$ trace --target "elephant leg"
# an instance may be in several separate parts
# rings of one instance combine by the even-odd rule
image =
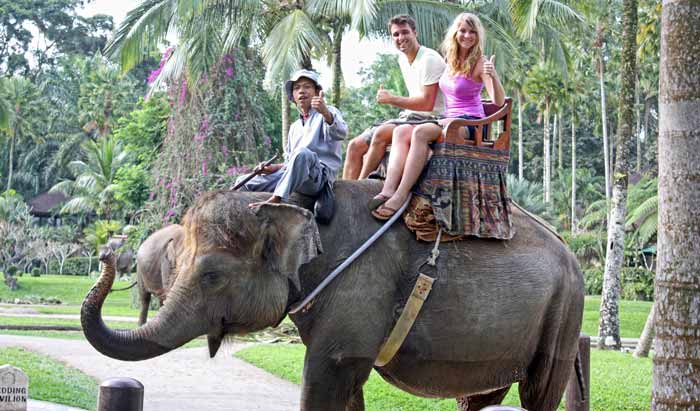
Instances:
[[[365,411],[365,406],[364,402],[363,389],[361,388],[354,392],[349,402],[346,407],[346,411]]]
[[[556,410],[565,390],[566,386],[574,368],[574,360],[559,360],[549,357],[551,356],[538,355],[529,370],[526,379],[519,386],[519,392],[521,403],[523,408],[530,410],[552,411]]]
[[[150,306],[151,294],[144,289],[141,285],[141,281],[139,281],[140,288],[139,289],[140,309],[139,320],[139,325],[142,325],[146,323],[147,319],[149,306]]]
[[[479,394],[457,398],[457,411],[477,411],[491,405],[498,405],[502,402],[511,386],[509,386],[484,394]]]
[[[362,387],[368,378],[373,366],[373,360],[364,358],[346,358],[339,360],[326,357],[321,358],[310,355],[308,351],[305,362],[301,402],[301,411],[308,411],[320,410],[329,411],[364,411],[364,404]]]

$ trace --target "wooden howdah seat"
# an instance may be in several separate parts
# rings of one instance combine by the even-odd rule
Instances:
[[[436,239],[438,231],[442,230],[441,241],[457,240],[469,236],[507,240],[514,235],[511,219],[511,201],[507,190],[506,179],[510,153],[510,140],[512,116],[512,98],[506,98],[504,105],[499,107],[488,100],[484,102],[485,117],[481,119],[448,119],[442,121],[443,134],[432,146],[433,154],[421,177],[413,189],[414,196],[404,216],[404,221],[419,240],[432,241]],[[470,127],[470,133],[466,139],[460,136],[460,127]]]
[[[483,101],[484,110],[486,117],[479,119],[472,120],[460,119],[449,119],[443,127],[443,136],[438,139],[438,143],[444,141],[457,144],[464,144],[487,147],[491,147],[498,150],[510,150],[510,140],[512,116],[512,98],[506,98],[503,106],[498,106],[490,101]],[[466,139],[460,138],[458,133],[459,127],[466,127],[469,126],[474,127],[474,134],[473,139]],[[501,131],[496,138],[490,139],[488,134],[495,134],[497,127],[494,127],[500,123],[502,124]],[[487,132],[485,137],[484,128]]]

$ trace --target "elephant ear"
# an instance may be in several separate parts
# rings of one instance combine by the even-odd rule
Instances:
[[[293,205],[283,204],[263,204],[256,210],[256,214],[262,219],[262,231],[263,235],[262,250],[262,256],[265,261],[272,265],[274,269],[287,276],[299,291],[301,289],[298,271],[300,266],[307,263],[323,252],[318,228],[313,215],[310,211]]]

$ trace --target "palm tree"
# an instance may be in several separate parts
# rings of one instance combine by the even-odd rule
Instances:
[[[697,206],[697,197],[700,190],[700,133],[700,118],[696,113],[700,112],[700,78],[695,67],[674,62],[700,60],[700,47],[689,46],[688,40],[700,37],[700,8],[694,0],[664,1],[662,15],[659,105],[660,110],[659,157],[659,249],[655,288],[657,314],[655,327],[656,335],[651,411],[700,409],[700,387],[697,370],[700,360],[697,307],[700,300],[700,261],[697,250],[700,239],[700,210]]]
[[[31,139],[36,143],[41,143],[42,139],[38,130],[40,126],[37,122],[37,113],[42,111],[41,107],[43,102],[38,88],[28,80],[20,77],[13,77],[6,81],[4,94],[0,96],[0,100],[6,100],[5,106],[10,108],[5,118],[7,126],[4,131],[0,131],[0,136],[7,138],[8,149],[7,172],[7,180],[6,191],[12,188],[15,158],[14,157],[16,144],[23,142],[27,139]]]
[[[72,197],[61,209],[61,213],[68,213],[73,214],[94,212],[106,219],[110,219],[114,204],[114,192],[116,188],[114,181],[118,169],[127,163],[127,153],[122,147],[121,142],[116,141],[112,136],[106,136],[95,141],[89,139],[81,146],[85,160],[72,161],[69,165],[75,179],[61,181],[52,187],[50,191],[60,191]]]
[[[630,143],[634,134],[634,107],[636,64],[637,0],[623,0],[622,32],[621,81],[617,149],[610,216],[608,224],[608,232],[607,251],[602,296],[601,298],[598,348],[604,349],[610,347],[617,349],[621,348],[618,311],[618,301],[620,297],[620,274],[624,258],[624,245],[627,192],[630,168]],[[607,337],[612,337],[612,345],[608,344]]]

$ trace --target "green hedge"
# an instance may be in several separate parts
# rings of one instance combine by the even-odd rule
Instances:
[[[93,256],[94,257],[77,257],[67,258],[63,267],[63,275],[72,275],[87,276],[90,270],[94,271],[98,270],[99,261],[97,257]],[[49,273],[58,274],[60,266],[58,261],[54,260],[49,263]],[[90,266],[90,260],[92,260],[92,264]]]
[[[621,298],[628,300],[636,300],[653,301],[654,293],[654,272],[640,267],[623,267],[621,275]],[[603,268],[592,268],[584,271],[584,285],[586,295],[598,295],[602,294],[604,270]]]

